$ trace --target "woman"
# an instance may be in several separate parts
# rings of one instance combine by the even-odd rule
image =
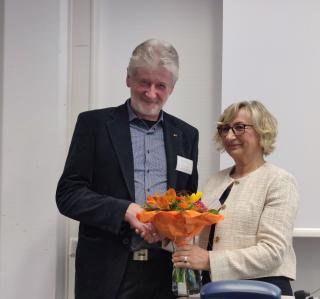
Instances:
[[[201,234],[199,242],[200,247],[196,245],[190,245],[179,248],[172,256],[175,267],[209,270],[211,280],[242,279],[254,279],[270,282],[280,287],[283,295],[293,295],[290,283],[296,276],[296,259],[292,244],[292,237],[298,202],[298,196],[295,180],[288,172],[272,164],[265,161],[264,157],[273,151],[277,132],[277,122],[267,109],[258,101],[234,103],[226,109],[221,116],[218,123],[216,138],[221,150],[225,150],[235,162],[234,166],[219,172],[210,178],[204,190],[203,201],[210,208],[215,208],[218,200],[225,200],[219,211],[226,217],[211,232],[211,239],[209,235],[210,227],[206,228]]]

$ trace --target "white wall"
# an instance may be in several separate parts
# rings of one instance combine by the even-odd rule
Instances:
[[[125,84],[126,70],[133,48],[143,41],[149,38],[158,38],[167,40],[175,46],[180,56],[180,77],[166,105],[165,110],[185,120],[198,127],[200,131],[200,141],[199,170],[201,174],[199,186],[203,186],[204,181],[212,171],[219,168],[218,154],[215,150],[212,140],[212,134],[214,127],[214,120],[220,111],[221,82],[222,1],[202,0],[201,2],[192,0],[162,0],[160,5],[159,0],[138,0],[134,1],[126,0],[115,1],[109,0],[98,0],[94,2],[95,8],[93,37],[94,45],[94,56],[92,95],[92,107],[102,107],[119,105],[129,97],[129,91]]]
[[[181,77],[167,107],[168,111],[180,116],[199,127],[201,135],[200,152],[200,164],[201,186],[207,176],[220,165],[210,139],[216,118],[220,110],[219,98],[221,81],[221,1],[166,0],[162,2],[137,0],[134,6],[131,1],[49,0],[0,0],[0,25],[4,17],[5,27],[0,26],[0,207],[0,297],[6,299],[65,299],[65,268],[66,261],[66,220],[58,215],[54,197],[57,180],[62,170],[69,138],[68,133],[72,128],[75,116],[79,110],[120,104],[129,94],[125,86],[125,71],[132,47],[142,40],[155,35],[173,42],[181,56]],[[264,100],[278,91],[281,99],[290,99],[290,112],[298,110],[297,101],[313,99],[318,95],[317,82],[319,66],[318,56],[319,1],[301,0],[236,1],[224,0],[223,100],[233,101],[237,98],[252,97]],[[71,80],[71,89],[76,93],[69,94],[71,102],[67,100],[69,7],[75,2],[85,10],[90,2],[95,3],[94,29],[83,16],[79,26],[87,25],[79,31],[94,32],[94,67],[92,71],[93,86],[88,86],[91,66],[86,39],[80,34],[72,45],[74,56],[72,62],[76,56],[84,64],[71,66],[75,73],[73,77],[86,84],[81,86]],[[295,287],[311,290],[318,287],[320,263],[319,252],[320,238],[300,238],[293,241],[298,257],[298,277]],[[311,147],[306,147],[305,162],[311,170],[318,161]],[[266,46],[271,47],[276,63],[266,59]],[[253,68],[266,60],[266,64],[263,70]],[[295,173],[295,164],[282,165]],[[274,76],[277,80],[273,82],[269,73],[273,67],[275,71]],[[151,11],[149,15],[139,10],[141,6]],[[295,25],[302,16],[304,21],[302,27]],[[286,59],[282,60],[277,55],[279,48]],[[290,41],[281,43],[279,33]],[[292,120],[289,112],[280,118]],[[4,60],[1,59],[1,46],[4,46]],[[248,55],[255,63],[248,66]],[[298,118],[309,121],[301,112]],[[309,57],[316,57],[313,63],[305,59]],[[249,36],[241,36],[243,27]],[[268,28],[274,30],[274,34],[268,36]],[[282,131],[288,131],[287,127],[280,123]],[[310,107],[318,107],[315,99]],[[72,294],[73,286],[71,282],[68,290]],[[312,127],[317,140],[316,125]],[[288,145],[279,143],[279,149]],[[256,28],[255,35],[248,34]],[[278,117],[282,110],[275,110]],[[76,234],[76,229],[71,228],[72,234]],[[231,36],[232,31],[240,37]],[[294,89],[297,93],[287,94]],[[292,84],[286,85],[287,78]],[[302,140],[307,144],[311,140]]]
[[[4,26],[3,28],[4,22],[4,0],[0,0],[0,158],[2,155],[2,130],[3,108],[3,55],[3,45],[4,39],[3,41]],[[0,159],[0,190],[2,190],[2,159]],[[0,222],[0,244],[2,243],[1,236],[1,228],[2,230],[1,219]],[[1,210],[2,212],[1,203],[1,191],[0,194],[0,220],[1,218]],[[1,265],[1,258],[0,260],[0,273],[2,268]],[[0,292],[1,290],[1,285],[2,283],[0,278],[0,280]],[[0,247],[0,257],[1,255],[1,245]]]
[[[1,107],[1,186],[0,251],[1,281],[0,297],[6,299],[44,299],[63,298],[64,288],[64,257],[63,240],[57,237],[66,229],[60,223],[55,203],[55,190],[58,177],[62,170],[65,155],[66,121],[67,27],[68,1],[58,0],[35,0],[29,1],[7,0],[1,13],[4,17],[4,35],[0,43],[4,45],[3,84]]]
[[[311,231],[310,235],[314,234],[319,235],[320,227],[320,219],[319,215],[320,205],[318,187],[320,157],[318,153],[320,145],[319,130],[320,67],[320,1],[314,0],[260,0],[256,1],[248,0],[224,0],[223,33],[223,59],[222,104],[223,108],[233,102],[243,99],[257,99],[262,101],[278,119],[279,125],[279,133],[277,147],[268,160],[293,173],[297,179],[301,198],[296,224],[297,228],[316,228],[318,231]],[[320,286],[320,262],[319,251],[320,239],[312,238],[295,239],[294,243],[298,261],[296,289],[302,289],[313,290]],[[230,164],[230,160],[224,155],[221,160],[221,168]]]
[[[224,108],[229,104],[240,99],[260,99],[277,117],[279,124],[279,132],[276,151],[270,155],[269,160],[293,173],[298,180],[301,197],[301,201],[296,223],[297,228],[320,228],[320,218],[318,214],[320,207],[318,184],[318,167],[320,163],[320,156],[315,154],[320,146],[320,139],[316,137],[320,125],[318,119],[320,88],[319,80],[320,74],[320,1],[314,0],[262,0],[256,1],[244,0],[238,1],[224,0],[223,68],[222,103]]]
[[[78,114],[83,111],[88,110],[90,106],[90,101],[92,77],[91,71],[92,63],[91,49],[92,47],[92,7],[94,2],[90,0],[72,0],[70,3],[70,59],[70,76],[69,81],[70,81],[68,109],[67,125],[68,129],[68,136],[66,146],[69,146]],[[68,249],[66,265],[67,281],[67,293],[65,298],[70,299],[74,297],[75,262],[74,258],[78,234],[78,222],[70,219],[66,220],[65,224],[67,229],[67,247]]]
[[[310,292],[314,291],[320,288],[320,283],[319,279],[320,275],[320,254],[319,250],[320,246],[320,238],[305,238],[301,237],[299,238],[294,238],[293,243],[294,247],[297,257],[297,279],[292,284],[295,291],[300,290],[306,290]],[[314,295],[319,297],[319,292]]]

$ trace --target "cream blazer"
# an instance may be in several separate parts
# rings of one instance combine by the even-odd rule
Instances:
[[[296,276],[296,259],[292,244],[292,237],[299,198],[294,177],[286,171],[269,163],[266,163],[248,175],[236,180],[232,179],[229,175],[232,168],[225,169],[210,178],[203,192],[203,201],[210,208],[214,208],[221,195],[230,183],[234,182],[232,189],[220,212],[224,215],[224,220],[216,225],[213,241],[213,250],[209,252],[211,275],[212,281],[230,279],[247,279],[271,276],[285,276],[294,280]],[[202,232],[199,239],[200,246],[207,249],[210,227],[206,227]]]

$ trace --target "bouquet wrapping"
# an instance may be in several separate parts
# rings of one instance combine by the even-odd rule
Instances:
[[[162,194],[148,195],[144,205],[144,211],[138,214],[137,217],[140,221],[145,223],[149,222],[153,224],[159,233],[163,236],[173,241],[175,245],[179,247],[185,244],[196,235],[198,235],[205,226],[217,223],[223,219],[223,215],[219,214],[217,210],[208,210],[201,200],[202,192],[193,193],[190,195],[186,194],[182,195],[177,194],[175,190],[171,188]],[[174,294],[187,296],[199,292],[201,287],[199,271],[195,271],[190,269],[178,268],[173,268],[173,275],[172,285]]]

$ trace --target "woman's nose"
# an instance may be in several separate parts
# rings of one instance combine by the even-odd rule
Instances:
[[[233,128],[229,128],[229,130],[226,136],[224,137],[227,139],[231,139],[231,140],[236,138],[236,137],[232,129]]]

